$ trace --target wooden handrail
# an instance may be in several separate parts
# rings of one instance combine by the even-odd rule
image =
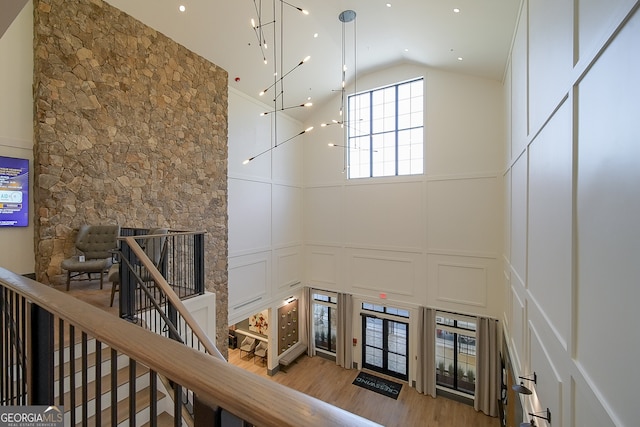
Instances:
[[[217,348],[184,305],[180,299],[154,264],[149,258],[137,241],[141,237],[149,238],[160,237],[168,238],[166,234],[157,235],[131,236],[123,238],[154,281],[157,287],[161,289],[169,301],[180,314],[199,340],[208,353],[217,357],[222,360],[225,360]]]
[[[314,398],[229,364],[212,356],[190,348],[173,340],[150,332],[138,326],[105,312],[55,289],[4,269],[0,267],[0,284],[19,294],[96,339],[194,392],[202,402],[212,407],[220,407],[256,426],[274,427],[291,426],[380,426],[378,424]]]

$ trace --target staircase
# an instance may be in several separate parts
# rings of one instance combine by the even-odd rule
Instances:
[[[147,425],[150,421],[150,415],[154,408],[157,416],[157,425],[174,426],[172,391],[168,394],[162,381],[158,381],[158,376],[150,372],[148,368],[101,344],[99,354],[96,351],[96,343],[94,339],[86,340],[84,344],[77,340],[73,347],[65,346],[62,356],[56,351],[55,358],[54,390],[56,402],[65,408],[65,426],[79,425],[102,426],[130,426],[129,413],[135,413],[134,426]],[[62,368],[57,361],[63,360]],[[62,373],[62,384],[59,382]],[[188,425],[183,418],[183,424]]]

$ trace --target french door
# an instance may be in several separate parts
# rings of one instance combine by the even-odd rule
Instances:
[[[363,358],[362,367],[405,380],[408,380],[408,323],[400,322],[388,319],[380,318],[370,315],[363,314],[362,319],[363,323],[362,327],[363,335]]]

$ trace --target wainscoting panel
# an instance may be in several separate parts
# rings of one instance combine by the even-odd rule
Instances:
[[[566,351],[570,333],[572,310],[571,296],[572,236],[572,149],[570,103],[564,103],[558,110],[531,144],[529,150],[528,250],[527,284],[532,296],[553,325]]]
[[[203,295],[184,300],[183,303],[189,312],[214,344],[216,341],[216,294],[209,292],[207,292]]]
[[[486,307],[487,301],[487,271],[484,266],[469,264],[437,263],[437,300],[442,301],[474,306]]]
[[[265,252],[246,256],[233,258],[229,258],[229,321],[231,325],[232,316],[236,313],[242,313],[255,306],[265,299],[269,292],[270,287],[271,267],[271,258],[270,253]]]
[[[481,314],[500,318],[502,313],[503,289],[503,278],[499,261],[496,254],[468,253],[450,253],[430,252],[427,256],[428,305],[457,312]]]
[[[359,247],[385,247],[420,248],[424,247],[425,223],[424,193],[422,182],[398,182],[373,185],[369,184],[353,185],[346,186],[344,190],[344,203],[345,207],[343,233],[341,240],[352,246]],[[329,221],[337,226],[341,221]]]
[[[281,185],[272,185],[272,202],[271,206],[272,212],[272,219],[271,242],[274,247],[288,246],[299,243],[303,240],[302,220],[302,192],[301,188]]]
[[[308,248],[307,259],[308,264],[307,266],[308,278],[313,285],[326,285],[330,290],[335,290],[338,284],[338,263],[340,252],[340,248],[322,247]]]
[[[229,245],[228,249],[230,254],[235,254],[269,247],[271,243],[271,217],[272,189],[270,183],[232,179],[228,179],[229,191],[229,209],[228,213],[229,235]]]
[[[418,260],[419,254],[405,253],[396,253],[384,251],[365,251],[352,249],[347,252],[348,274],[348,284],[360,293],[364,290],[391,293],[404,296],[410,296],[415,294],[419,263]]]
[[[513,286],[511,286],[511,309],[512,311],[511,316],[512,326],[510,330],[511,332],[511,344],[513,351],[511,355],[512,361],[517,374],[522,375],[522,364],[525,360],[524,337],[525,313],[525,303],[521,300]]]
[[[611,418],[606,415],[607,411],[602,407],[602,403],[593,393],[591,388],[579,377],[571,377],[571,412],[570,416],[572,421],[571,426],[590,427],[615,427],[616,423]]]
[[[342,217],[343,213],[342,202],[342,188],[337,187],[329,187],[307,188],[304,192],[304,217],[303,221],[305,234],[304,239],[307,242],[316,242],[322,244],[334,244],[337,242],[342,242],[344,238],[344,226],[342,221],[337,219]]]
[[[301,254],[302,248],[298,246],[277,250],[274,252],[275,264],[275,286],[277,286],[278,290],[284,290],[289,289],[296,284],[300,283],[302,279],[302,258]]]
[[[530,368],[531,372],[524,372],[520,375],[525,375],[535,371],[537,378],[537,384],[529,383],[525,382],[525,385],[534,387],[538,399],[537,405],[532,408],[533,412],[537,412],[546,411],[546,407],[550,409],[552,416],[552,425],[559,425],[562,423],[555,423],[562,419],[562,379],[552,362],[547,349],[545,348],[538,332],[530,321],[529,326],[529,345],[531,357]],[[536,405],[535,399],[530,399],[531,405]]]
[[[527,247],[527,179],[528,167],[527,155],[525,152],[512,167],[511,182],[511,217],[510,234],[511,238],[510,247],[511,252],[510,263],[516,274],[524,282],[526,277],[527,255],[526,251]]]

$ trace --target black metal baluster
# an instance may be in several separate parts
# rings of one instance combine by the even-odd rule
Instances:
[[[149,409],[150,427],[157,427],[158,408],[157,407],[157,375],[155,371],[149,370],[150,394],[150,404]]]
[[[58,347],[59,351],[58,354],[58,374],[59,402],[59,406],[64,406],[64,364],[65,366],[64,355],[65,350],[64,341],[64,321],[59,317],[58,326]]]
[[[69,325],[69,390],[70,412],[71,420],[70,418],[71,425],[76,425],[76,414],[75,407],[76,409],[75,388],[76,390],[75,381],[75,329],[73,325]]]
[[[101,417],[102,407],[101,403],[102,393],[102,387],[101,383],[102,375],[102,370],[101,366],[102,362],[102,346],[100,341],[95,340],[95,425],[100,427],[101,423]]]
[[[4,374],[8,372],[6,364],[7,359],[6,354],[5,348],[6,342],[6,334],[5,334],[7,323],[5,319],[5,298],[7,289],[3,287],[0,293],[0,315],[1,313],[0,321],[1,325],[0,332],[0,355],[4,364],[0,370],[0,404],[3,406],[7,405],[6,398],[5,387],[7,380],[7,376]]]
[[[19,392],[21,396],[20,403],[22,405],[27,405],[27,376],[26,372],[27,366],[27,352],[26,341],[27,337],[26,328],[26,298],[20,297],[20,346],[21,360],[20,367],[19,382],[21,389]],[[51,381],[53,381],[52,377]]]
[[[118,388],[117,379],[117,354],[116,350],[112,348],[111,351],[111,373],[110,371],[111,381],[111,425],[115,427],[118,424],[117,419],[117,386]]]
[[[81,360],[82,397],[81,399],[82,409],[82,421],[83,425],[87,425],[88,415],[88,380],[87,376],[88,372],[88,363],[87,334],[84,332],[82,332],[81,337],[81,353],[82,351]]]
[[[30,366],[31,376],[29,403],[33,405],[49,405],[53,403],[54,397],[54,328],[53,315],[46,310],[32,303],[30,315],[32,332],[30,340],[31,346],[29,357],[31,358],[31,362]]]
[[[181,417],[182,409],[182,387],[178,384],[174,382],[173,388],[174,386],[174,427],[181,427],[182,423],[182,415]]]
[[[8,316],[9,324],[10,339],[9,348],[9,393],[10,401],[11,405],[16,405],[15,399],[14,388],[13,375],[11,375],[11,371],[13,368],[15,362],[14,358],[15,354],[13,345],[15,341],[14,327],[13,322],[13,300],[16,294],[12,292],[9,298]]]
[[[136,427],[136,361],[130,358],[129,361],[129,427]]]

